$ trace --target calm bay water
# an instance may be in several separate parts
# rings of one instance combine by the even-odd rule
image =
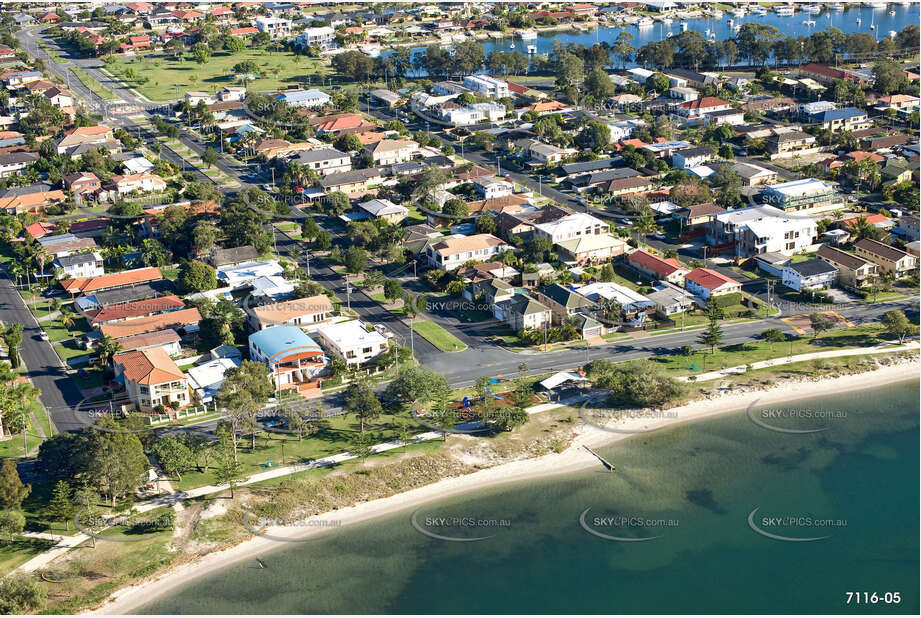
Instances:
[[[836,28],[846,33],[866,32],[881,38],[888,36],[890,31],[898,32],[910,24],[918,24],[921,19],[921,5],[915,3],[908,6],[892,4],[885,9],[875,9],[855,4],[845,4],[846,11],[832,11],[827,8],[832,2],[818,3],[826,8],[820,13],[814,15],[799,10],[792,16],[780,16],[771,11],[764,15],[747,14],[743,17],[737,17],[726,11],[721,19],[698,19],[684,20],[688,30],[696,31],[707,37],[708,31],[715,33],[715,39],[719,41],[731,38],[735,33],[728,20],[732,19],[735,25],[754,22],[776,26],[782,33],[795,37],[802,35],[807,36],[818,30]],[[553,42],[574,43],[590,46],[602,41],[614,42],[620,32],[628,32],[634,36],[632,43],[636,49],[649,42],[664,39],[681,31],[681,20],[676,20],[668,24],[658,21],[651,27],[626,26],[622,27],[603,27],[588,32],[560,31],[540,33],[536,40],[524,41],[518,38],[490,39],[482,41],[487,55],[494,50],[509,50],[512,44],[517,51],[526,52],[528,45],[536,45],[538,54],[549,54]],[[424,51],[424,47],[414,48],[413,53]],[[389,55],[393,51],[387,50],[382,55]],[[894,15],[888,15],[889,11],[895,11]]]
[[[781,428],[828,428],[812,434],[777,433],[758,426],[743,412],[635,437],[601,451],[618,465],[614,474],[594,470],[543,481],[518,484],[433,503],[418,510],[416,523],[425,531],[456,538],[491,536],[478,542],[449,542],[424,535],[411,526],[411,511],[340,530],[306,543],[279,543],[279,549],[259,556],[265,568],[248,561],[190,583],[169,597],[148,604],[142,613],[761,613],[919,613],[919,566],[918,383],[904,383],[883,388],[800,402],[758,417]],[[900,604],[846,605],[848,592],[900,593]],[[761,530],[790,538],[829,537],[815,542],[787,542],[759,536],[748,524],[749,513],[760,508],[753,520]],[[587,507],[586,528],[618,538],[659,537],[645,542],[620,542],[592,535],[578,523]],[[808,525],[800,518],[781,526],[762,517],[829,518],[830,525]],[[488,521],[442,527],[438,517]],[[624,517],[614,523],[595,518]],[[825,419],[802,419],[808,413]]]

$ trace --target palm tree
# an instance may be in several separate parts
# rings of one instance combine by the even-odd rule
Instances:
[[[104,335],[97,344],[96,348],[100,361],[107,366],[112,360],[115,354],[117,354],[122,348],[121,344],[117,342],[114,338],[109,335]]]
[[[33,256],[37,264],[39,265],[42,278],[44,279],[44,267],[46,263],[50,261],[51,257],[45,249],[40,244]]]

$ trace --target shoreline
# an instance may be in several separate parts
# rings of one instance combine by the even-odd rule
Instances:
[[[339,522],[334,526],[277,526],[265,530],[275,538],[300,539],[320,535],[327,531],[398,513],[419,505],[473,491],[517,482],[538,480],[577,472],[599,465],[598,459],[582,447],[601,448],[631,438],[642,433],[613,433],[587,424],[565,451],[502,464],[459,477],[450,477],[425,486],[308,518],[312,521]],[[776,384],[762,391],[738,391],[725,393],[719,397],[699,399],[669,410],[669,416],[650,419],[632,419],[618,425],[618,429],[646,432],[743,410],[755,398],[762,404],[779,404],[801,399],[880,387],[919,378],[918,360],[915,358],[862,373],[820,379]],[[88,613],[101,614],[126,614],[192,581],[281,546],[279,541],[255,536],[235,546],[208,554],[197,560],[183,564],[156,578],[115,591],[101,606]]]

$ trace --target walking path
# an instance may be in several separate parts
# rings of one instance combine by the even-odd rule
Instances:
[[[70,536],[52,535],[48,533],[24,533],[22,535],[58,541],[54,546],[37,555],[17,568],[16,571],[33,572],[46,566],[57,558],[91,538],[88,534],[81,533]],[[244,486],[309,470],[341,463],[359,457],[349,451],[304,463],[270,469],[253,475],[234,485]],[[184,501],[223,491],[229,488],[229,484],[204,486],[185,491],[175,492],[136,504],[133,510],[137,513],[148,512],[166,506],[174,506]],[[370,447],[373,454],[400,448],[406,445],[441,438],[443,433],[433,431],[419,434],[405,443],[398,440],[381,443]]]
[[[885,342],[876,346],[860,348],[856,348],[809,353],[783,358],[778,358],[750,363],[751,370],[778,366],[810,360],[831,358],[865,354],[876,354],[915,350],[919,350],[919,342],[913,342],[902,345],[892,342]],[[682,381],[689,382],[691,377],[695,377],[694,382],[707,381],[726,377],[730,375],[739,375],[747,372],[746,365],[736,366],[690,376],[678,377]]]

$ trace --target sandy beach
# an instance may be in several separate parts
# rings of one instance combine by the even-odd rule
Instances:
[[[310,520],[336,521],[343,527],[412,508],[428,502],[467,492],[500,485],[571,473],[602,464],[584,448],[607,446],[635,435],[630,433],[613,433],[587,424],[567,450],[561,453],[507,463],[459,477],[450,478],[402,493],[316,516]],[[695,401],[681,407],[670,409],[667,415],[654,418],[631,419],[616,423],[616,429],[646,432],[672,425],[742,410],[755,400],[761,405],[779,404],[799,399],[878,387],[886,384],[919,379],[919,366],[916,359],[860,374],[798,382],[786,382],[762,391],[729,392],[717,397]],[[196,578],[208,575],[230,565],[278,548],[282,543],[262,537],[255,537],[231,548],[209,554],[197,561],[183,565],[154,579],[115,592],[104,605],[92,613],[126,614]],[[299,538],[321,534],[340,527],[311,527],[297,526],[271,528],[266,531],[274,537]]]

